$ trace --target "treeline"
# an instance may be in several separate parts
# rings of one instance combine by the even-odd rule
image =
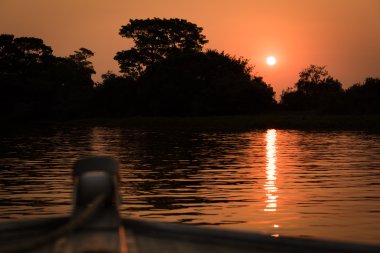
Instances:
[[[288,89],[282,93],[280,102],[278,106],[279,109],[291,111],[313,111],[318,113],[333,114],[376,114],[380,113],[380,79],[368,77],[363,83],[355,84],[344,91],[340,81],[329,75],[325,66],[320,66],[313,65],[299,73],[299,79],[293,87]]]
[[[250,69],[245,60],[235,58],[225,54],[214,51],[189,52],[172,55],[148,67],[138,79],[134,80],[129,77],[121,77],[111,73],[104,75],[104,80],[96,89],[96,100],[102,105],[98,108],[103,115],[120,116],[140,115],[147,116],[193,116],[216,115],[251,114],[272,110],[276,104],[273,89],[264,82],[261,77],[250,77]]]
[[[68,119],[90,117],[166,116],[194,116],[217,115],[254,114],[280,110],[295,111],[312,111],[331,114],[344,113],[380,113],[380,80],[376,78],[367,78],[364,83],[354,85],[345,91],[340,82],[328,74],[325,67],[312,65],[300,73],[299,79],[295,85],[282,93],[280,103],[275,102],[273,88],[265,82],[262,77],[252,76],[252,68],[247,59],[234,57],[215,50],[203,50],[203,46],[208,42],[202,32],[202,28],[183,19],[161,19],[156,18],[142,20],[136,19],[121,27],[119,35],[134,40],[134,46],[130,49],[118,52],[114,58],[120,65],[120,75],[109,72],[101,76],[103,81],[96,83],[91,78],[95,71],[90,59],[95,53],[85,48],[81,48],[66,57],[53,56],[53,50],[40,39],[23,37],[18,38],[9,34],[0,35],[0,109],[3,119]]]
[[[83,48],[66,57],[58,57],[53,55],[51,47],[45,45],[41,39],[28,37],[15,38],[14,35],[4,34],[0,36],[0,111],[3,119],[33,119],[84,117],[92,113],[92,107],[91,103],[94,89],[94,84],[90,76],[95,73],[92,63],[87,59],[94,55],[90,50]]]

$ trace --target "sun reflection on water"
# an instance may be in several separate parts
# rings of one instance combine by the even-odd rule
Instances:
[[[277,209],[277,202],[278,194],[277,196],[276,177],[276,129],[269,129],[266,134],[266,178],[265,187],[267,199],[266,200],[266,206],[264,210],[266,212],[275,212]]]
[[[276,154],[276,140],[277,134],[275,129],[267,130],[266,137],[266,179],[265,183],[264,188],[266,192],[266,206],[264,209],[265,212],[277,212],[277,204],[278,192],[277,194],[278,189],[276,185],[277,176],[276,169],[276,163],[277,159]],[[273,228],[278,229],[279,225],[274,223]],[[276,237],[280,237],[278,233],[276,233],[270,236]]]

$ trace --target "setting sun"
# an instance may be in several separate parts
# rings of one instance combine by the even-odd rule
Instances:
[[[266,63],[271,66],[275,65],[276,63],[276,58],[274,56],[270,56],[266,58]]]

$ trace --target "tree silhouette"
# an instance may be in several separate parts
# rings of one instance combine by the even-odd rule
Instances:
[[[51,65],[51,80],[55,82],[59,85],[63,87],[92,87],[94,83],[91,76],[96,73],[92,64],[89,60],[94,54],[91,50],[84,48],[80,48],[80,49],[67,57],[55,57]]]
[[[348,112],[355,113],[380,113],[380,78],[375,78],[370,77],[366,78],[365,82],[361,84],[362,83],[355,84],[346,90],[346,108]]]
[[[25,37],[15,38],[14,35],[8,34],[2,34],[0,37],[0,73],[10,75],[33,75],[40,71],[44,66],[50,60],[52,56],[52,49],[44,44],[42,39],[35,38],[29,37]]]
[[[57,57],[53,55],[51,47],[45,45],[42,39],[29,37],[24,37],[16,38],[10,34],[0,35],[0,100],[1,114],[5,117],[21,119],[56,118],[69,118],[75,116],[82,116],[89,111],[90,98],[92,94],[93,82],[90,76],[95,72],[89,59],[93,54],[89,49],[81,48],[73,54],[67,57]]]
[[[99,115],[106,116],[119,117],[126,116],[130,116],[135,114],[135,103],[137,84],[134,80],[128,77],[119,76],[111,72],[106,72],[108,73],[102,75],[103,80],[95,89],[95,99],[96,103],[95,107]]]
[[[292,89],[291,88],[283,92],[281,96],[281,105],[287,109],[298,110],[333,110],[334,101],[341,97],[343,93],[342,84],[336,79],[330,76],[325,66],[310,65],[310,66],[299,73],[299,79]]]
[[[80,67],[82,72],[87,72],[89,75],[94,74],[96,73],[92,64],[88,59],[94,56],[94,54],[91,50],[84,48],[80,48],[79,50],[74,52],[75,53],[71,55],[67,58],[73,61],[77,66],[79,69]]]
[[[274,94],[273,89],[263,82],[261,78],[256,77],[252,78],[250,74],[251,68],[246,59],[232,57],[226,54],[211,50],[204,52],[193,52],[174,54],[159,62],[148,67],[140,79],[137,94],[138,107],[141,113],[145,115],[183,116],[200,115],[250,114],[271,109],[275,102],[273,98]]]
[[[114,58],[119,63],[120,71],[133,78],[137,79],[148,66],[161,60],[174,53],[192,51],[201,51],[204,44],[208,42],[201,33],[203,29],[194,24],[183,19],[164,19],[154,18],[152,19],[131,19],[129,24],[121,27],[119,34],[124,37],[133,39],[135,45],[131,49],[118,52]]]

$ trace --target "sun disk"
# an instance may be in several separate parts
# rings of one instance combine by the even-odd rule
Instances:
[[[273,66],[275,63],[276,65],[276,58],[273,56],[269,56],[268,58],[267,56],[266,62],[268,65]]]

